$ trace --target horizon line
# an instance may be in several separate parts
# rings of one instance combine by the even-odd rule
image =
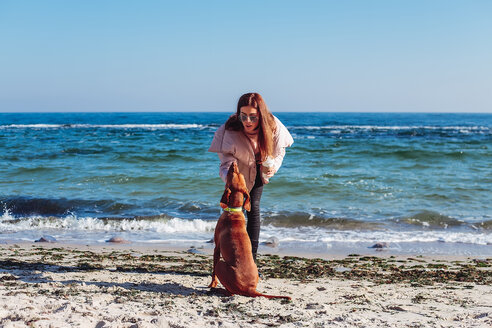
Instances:
[[[229,113],[233,114],[234,112],[229,111],[215,110],[193,111],[113,111],[109,110],[95,111],[0,111],[0,114],[89,114],[106,113],[125,114],[140,114],[144,113],[148,114],[173,113],[178,113],[183,114],[190,113]],[[273,114],[278,113],[322,113],[345,114],[492,114],[492,111],[488,112],[476,112],[470,111],[464,112],[456,111],[414,111],[322,111],[318,110],[308,111],[286,111],[279,110],[270,112]]]

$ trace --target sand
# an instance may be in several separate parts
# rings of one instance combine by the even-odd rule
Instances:
[[[337,256],[330,259],[315,259],[274,255],[260,256],[260,269],[263,275],[257,289],[264,293],[292,296],[292,301],[276,300],[238,296],[224,296],[218,292],[209,290],[211,263],[211,252],[198,250],[194,253],[160,246],[138,247],[132,245],[84,246],[34,243],[0,245],[0,327],[255,327],[492,327],[492,258],[445,257],[393,256],[389,254]]]

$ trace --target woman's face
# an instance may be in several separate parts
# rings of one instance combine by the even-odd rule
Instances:
[[[255,107],[249,106],[244,106],[240,108],[240,117],[239,117],[244,127],[245,132],[251,134],[255,133],[257,128],[259,124],[259,115],[260,115],[258,111]]]

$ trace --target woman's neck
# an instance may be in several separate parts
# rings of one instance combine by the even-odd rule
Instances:
[[[244,129],[243,132],[249,137],[257,137],[258,135],[259,130],[257,127],[252,133],[246,132]]]

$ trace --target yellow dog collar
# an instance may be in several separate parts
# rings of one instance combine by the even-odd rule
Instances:
[[[242,211],[242,207],[231,207],[233,208],[228,207],[226,208],[224,208],[223,211],[234,212],[240,212]]]

